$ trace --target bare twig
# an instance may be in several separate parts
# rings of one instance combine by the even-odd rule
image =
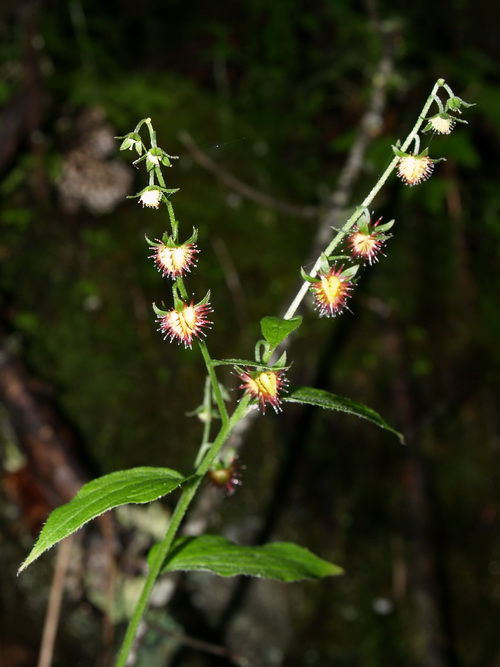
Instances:
[[[38,663],[38,667],[49,667],[52,663],[55,639],[60,616],[61,606],[64,589],[64,582],[67,570],[69,559],[69,555],[72,543],[72,535],[62,541],[58,546],[56,564],[50,592],[49,602],[46,614],[39,657]]]
[[[236,665],[245,664],[242,657],[229,651],[226,647],[216,644],[188,636],[185,634],[168,630],[151,621],[149,624],[157,633],[170,638],[182,645],[205,653],[224,658],[226,658]]]
[[[382,116],[385,105],[387,89],[392,73],[391,39],[387,37],[385,43],[385,49],[372,77],[372,89],[369,104],[360,121],[358,136],[349,153],[335,189],[329,199],[330,204],[320,222],[313,244],[311,255],[315,260],[331,236],[331,227],[338,225],[338,220],[350,197],[354,183],[360,175],[364,157],[371,140],[379,133],[382,126]],[[199,535],[205,531],[210,518],[224,496],[220,494],[212,494],[208,488],[200,493],[185,525],[184,530],[186,534]],[[258,414],[257,409],[247,413],[237,425],[230,437],[227,446],[237,451],[243,446],[247,432]],[[290,336],[279,349],[282,351],[287,348],[290,341]]]
[[[260,205],[277,210],[293,216],[309,219],[315,217],[318,211],[316,207],[307,206],[301,207],[279,200],[250,186],[237,178],[232,174],[212,160],[196,143],[189,133],[182,131],[179,134],[179,139],[189,151],[194,160],[213,174],[223,183],[246,198]]]
[[[365,155],[370,142],[379,135],[383,126],[383,113],[386,101],[386,94],[393,70],[391,36],[387,35],[384,42],[385,48],[377,67],[372,76],[371,96],[368,106],[360,121],[358,135],[348,155],[339,177],[337,185],[330,197],[327,208],[322,218],[317,231],[310,256],[311,262],[315,260],[330,240],[332,233],[332,227],[337,229],[341,217],[350,199],[353,187],[361,172]]]
[[[386,322],[386,343],[389,357],[396,360],[393,375],[394,404],[408,445],[407,458],[402,470],[402,488],[406,492],[411,566],[411,582],[415,608],[415,618],[421,642],[421,663],[427,667],[451,667],[457,664],[449,612],[447,608],[447,589],[442,550],[439,539],[443,532],[436,509],[436,501],[431,491],[431,478],[428,472],[425,457],[421,451],[421,443],[425,438],[425,423],[431,416],[422,419],[422,411],[414,385],[409,379],[412,375],[408,368],[408,361],[411,357],[400,325],[394,317],[389,317]]]

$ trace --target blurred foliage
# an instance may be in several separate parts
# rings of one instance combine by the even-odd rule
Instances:
[[[336,320],[318,320],[309,313],[293,351],[293,382],[320,374],[325,388],[370,405],[401,430],[401,378],[410,387],[418,434],[418,451],[429,477],[447,593],[447,614],[458,664],[495,665],[500,660],[495,619],[499,604],[498,387],[500,323],[498,300],[499,224],[499,152],[498,7],[493,3],[446,0],[440,4],[416,3],[282,0],[215,3],[145,0],[141,2],[49,1],[35,14],[38,58],[45,103],[40,130],[43,159],[38,161],[25,136],[4,172],[1,186],[0,288],[5,302],[4,314],[22,338],[23,356],[35,372],[53,386],[59,405],[77,430],[99,473],[144,464],[189,468],[201,429],[195,419],[181,417],[200,403],[204,378],[197,355],[160,339],[149,306],[170,296],[149,258],[144,233],[153,239],[163,233],[161,215],[127,200],[112,214],[69,213],[61,209],[54,184],[64,155],[77,135],[77,114],[87,106],[103,107],[118,136],[132,130],[141,117],[152,116],[161,146],[179,156],[166,186],[181,188],[172,201],[187,237],[199,227],[200,266],[187,280],[196,297],[211,289],[216,320],[207,340],[214,356],[249,356],[259,332],[258,319],[277,312],[291,294],[316,224],[263,208],[230,191],[194,163],[177,137],[180,130],[188,130],[207,154],[244,181],[280,199],[301,205],[319,204],[334,187],[368,97],[369,83],[382,46],[372,23],[376,16],[398,28],[394,42],[395,66],[382,135],[373,139],[350,205],[358,203],[391,158],[390,145],[410,129],[436,77],[444,77],[460,97],[477,104],[450,137],[424,138],[432,157],[446,157],[429,181],[411,190],[392,179],[376,202],[376,214],[397,222],[384,259],[363,274],[349,313]],[[421,639],[415,608],[405,465],[413,454],[367,424],[317,413],[302,436],[299,468],[286,494],[276,538],[296,540],[346,568],[347,576],[320,586],[291,587],[284,592],[293,633],[280,661],[259,665],[418,665]],[[272,492],[274,477],[294,440],[295,408],[276,419],[269,414],[254,427],[242,456],[246,466],[243,489],[213,517],[217,526],[258,523]],[[24,86],[26,21],[16,2],[6,1],[0,15],[0,102],[6,106]],[[40,169],[49,184],[46,198],[35,193]],[[199,664],[192,655],[183,665]],[[145,185],[138,174],[135,190]]]

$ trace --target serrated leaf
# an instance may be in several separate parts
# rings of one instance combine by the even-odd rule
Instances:
[[[241,575],[257,577],[287,582],[320,578],[342,574],[342,568],[320,558],[304,548],[294,544],[282,542],[271,543],[261,546],[239,546],[221,536],[204,535],[199,537],[183,537],[176,540],[161,572],[202,570],[226,577]]]
[[[19,569],[18,573],[22,571],[45,551],[80,528],[86,523],[111,509],[128,503],[141,504],[150,502],[168,494],[184,482],[186,478],[179,472],[167,468],[139,467],[128,470],[114,472],[91,481],[83,486],[72,500],[54,510],[48,518],[35,545],[27,558]]]
[[[387,422],[374,410],[365,405],[320,389],[305,387],[300,387],[283,397],[283,402],[301,403],[316,406],[341,412],[345,412],[370,421],[378,426],[391,432],[397,436],[402,444],[404,444],[404,436],[387,424]]]
[[[268,316],[261,319],[261,328],[262,334],[273,350],[296,329],[302,324],[302,317],[297,317],[289,319],[284,319],[273,316]]]

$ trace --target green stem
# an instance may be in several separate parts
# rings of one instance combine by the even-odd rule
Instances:
[[[251,396],[245,395],[229,418],[209,353],[205,343],[200,340],[199,345],[205,362],[214,394],[222,419],[222,424],[218,435],[197,468],[195,474],[186,482],[181,496],[174,510],[165,536],[161,542],[157,544],[150,561],[148,575],[139,599],[127,629],[115,667],[125,667],[127,659],[135,638],[139,624],[144,614],[154,586],[183,519],[206,473],[218,455],[234,427],[246,413]],[[335,236],[324,252],[328,257],[371,203],[397,164],[399,157],[395,156],[374,187],[362,203]],[[401,151],[406,151],[422,125],[439,87],[444,86],[444,80],[440,79],[435,85],[414,127],[401,147]],[[284,317],[289,320],[293,316],[308,290],[310,284],[305,280]],[[145,119],[150,132],[152,146],[156,146],[156,136],[152,128],[150,119]],[[310,274],[312,278],[318,273],[321,261],[321,255],[317,260]],[[167,201],[171,220],[173,215],[173,210]],[[180,287],[181,292],[186,292],[182,281]]]
[[[116,663],[116,667],[125,667],[127,659],[135,638],[139,624],[144,614],[153,589],[174,539],[191,502],[205,475],[216,458],[234,427],[244,415],[251,397],[245,396],[240,402],[231,417],[222,426],[220,432],[196,471],[194,476],[187,481],[182,494],[173,512],[166,535],[161,542],[156,545],[149,567],[149,571],[143,588],[132,617],[129,623]]]
[[[174,211],[173,206],[169,200],[165,198],[165,202],[167,207],[169,218],[171,225],[173,239],[176,243],[178,239],[178,224],[176,220]]]
[[[152,125],[151,118],[146,118],[145,121],[146,125],[147,125],[150,137],[151,147],[156,149],[157,145],[156,137],[156,133],[154,130]]]
[[[177,289],[178,292],[187,304],[189,298],[183,279],[180,275],[179,277],[177,277],[174,284],[174,288]]]
[[[201,444],[196,457],[194,465],[195,469],[199,466],[201,461],[205,455],[210,446],[210,441],[209,443],[212,422],[213,420],[213,398],[212,385],[210,377],[208,375],[205,379],[203,407],[203,431]]]
[[[212,391],[212,385],[210,376],[205,377],[204,398],[203,404],[204,406],[204,425],[202,439],[202,446],[205,446],[209,441],[213,416]],[[195,468],[199,465],[200,460],[195,460]]]
[[[442,102],[440,98],[436,95],[434,98],[434,100],[436,103],[438,107],[439,111],[439,113],[444,113],[444,107]]]
[[[420,137],[417,133],[414,138],[414,145],[413,154],[415,155],[419,155],[420,149]]]
[[[228,413],[221,391],[220,387],[206,343],[200,340],[199,342],[199,346],[203,356],[209,377],[212,385],[214,396],[218,406],[223,425],[228,422]]]
[[[158,183],[161,187],[166,188],[166,183],[163,177],[162,171],[159,167],[155,167],[150,173],[154,173],[158,181]],[[165,202],[166,204],[169,200],[165,198]]]
[[[374,187],[353,214],[347,221],[322,254],[329,256],[339,243],[344,239],[346,232],[350,230],[359,218],[361,214],[360,212],[369,207],[369,206],[385,183],[389,176],[396,166],[400,158],[396,155],[390,163]],[[417,134],[427,115],[430,107],[434,99],[439,88],[444,85],[444,81],[441,79],[436,82],[421,112],[418,119],[413,128],[400,148],[402,152],[406,151]],[[283,319],[291,319],[295,314],[300,304],[305,297],[309,289],[310,285],[309,281],[304,281],[285,314]],[[321,264],[321,256],[319,256],[309,274],[312,278],[316,276]]]

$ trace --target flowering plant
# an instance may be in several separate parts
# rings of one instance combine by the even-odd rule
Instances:
[[[301,327],[302,317],[296,314],[305,296],[310,295],[321,317],[334,317],[346,309],[364,264],[370,265],[378,259],[389,238],[394,221],[381,224],[381,218],[372,223],[369,207],[394,169],[406,184],[414,186],[430,176],[437,159],[430,159],[427,149],[420,152],[420,127],[428,120],[427,130],[448,134],[458,119],[452,114],[469,105],[455,96],[441,78],[436,83],[414,127],[404,142],[393,147],[394,157],[371,191],[320,254],[309,272],[302,271],[303,283],[283,317],[267,316],[261,320],[262,339],[256,342],[254,359],[213,359],[205,341],[214,317],[209,291],[198,301],[189,294],[185,282],[188,273],[195,268],[199,252],[196,229],[183,240],[171,200],[177,189],[166,187],[162,168],[171,167],[175,158],[157,146],[156,134],[149,118],[141,120],[132,132],[122,138],[121,150],[133,150],[139,155],[134,164],[145,164],[150,183],[136,195],[142,205],[153,209],[166,208],[169,227],[158,240],[147,240],[156,266],[170,287],[170,303],[161,307],[152,304],[160,330],[165,338],[191,348],[197,344],[206,367],[207,379],[203,402],[197,413],[203,423],[201,442],[192,471],[187,474],[168,468],[141,467],[112,473],[86,484],[71,502],[55,510],[50,516],[29,556],[21,566],[22,571],[46,550],[107,510],[129,503],[146,503],[161,497],[180,487],[182,491],[163,539],[153,546],[148,557],[149,572],[127,631],[116,664],[124,666],[155,583],[162,572],[180,570],[206,570],[222,576],[245,575],[288,581],[339,575],[341,568],[294,544],[274,543],[257,547],[238,546],[221,537],[203,535],[192,538],[178,537],[179,528],[204,478],[232,494],[240,482],[240,470],[235,453],[222,450],[235,426],[251,412],[260,409],[263,415],[269,405],[278,413],[287,402],[312,405],[356,415],[392,432],[403,442],[402,435],[389,426],[381,416],[366,406],[319,389],[309,387],[289,388],[286,340]],[[232,411],[227,407],[227,394],[217,375],[217,367],[230,365],[243,393]],[[141,136],[144,127],[148,131],[150,147],[146,146]],[[443,89],[448,96],[445,108],[438,94]],[[439,108],[436,115],[426,118],[433,103]]]

